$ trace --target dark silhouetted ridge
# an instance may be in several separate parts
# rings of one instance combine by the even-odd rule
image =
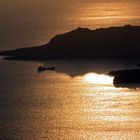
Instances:
[[[102,28],[94,30],[91,30],[87,28],[78,28],[69,32],[59,35],[58,35],[51,39],[49,43],[45,45],[37,47],[24,48],[15,50],[4,51],[0,53],[0,55],[6,56],[7,59],[28,60],[37,60],[58,59],[90,59],[111,58],[135,58],[140,57],[140,26],[134,26],[126,25],[122,27],[116,27]]]

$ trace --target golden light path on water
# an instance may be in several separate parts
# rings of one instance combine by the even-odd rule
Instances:
[[[2,112],[0,118],[0,122],[3,127],[0,132],[0,135],[4,136],[8,139],[13,139],[50,140],[123,140],[140,140],[140,89],[115,88],[113,84],[112,85],[113,78],[103,74],[98,74],[92,71],[101,67],[96,64],[92,69],[88,68],[89,64],[93,65],[93,63],[85,63],[84,67],[86,71],[81,71],[83,66],[83,60],[79,65],[72,63],[71,65],[63,62],[62,63],[54,62],[57,71],[46,71],[40,74],[35,71],[38,65],[30,62],[8,62],[12,69],[3,76],[8,75],[8,82],[18,85],[13,89],[6,87],[5,86],[5,82],[1,82],[1,89],[3,96],[0,103]],[[7,67],[2,67],[4,72]],[[52,61],[51,63],[46,66],[52,66]],[[16,73],[11,78],[11,76],[15,71]],[[112,70],[113,65],[109,64]],[[105,71],[99,73],[107,73]],[[15,67],[12,66],[16,63]]]
[[[81,91],[76,93],[79,94],[74,96],[79,97],[75,99],[78,104],[75,111],[74,112],[73,117],[69,117],[69,122],[72,118],[75,124],[74,127],[86,130],[85,135],[85,137],[83,134],[82,138],[87,139],[100,139],[98,140],[107,139],[114,139],[118,140],[122,139],[124,140],[131,139],[136,140],[140,138],[139,134],[140,120],[140,113],[139,102],[140,98],[139,91],[133,89],[121,88],[115,88],[112,83],[113,82],[113,78],[106,75],[93,73],[88,73],[83,76],[74,78],[74,80],[81,82],[80,87],[75,87],[75,91],[76,91],[80,90]],[[70,106],[72,105],[69,106],[69,111],[72,111]],[[75,102],[73,102],[74,106]]]
[[[83,81],[84,81],[90,84],[109,84],[113,83],[113,78],[102,74],[101,75],[94,73],[89,73],[83,76]]]
[[[74,78],[69,77],[64,74],[59,74],[59,78],[57,77],[63,84],[58,83],[58,87],[56,82],[55,87],[50,85],[47,89],[47,87],[43,88],[46,92],[49,88],[53,91],[50,96],[51,101],[55,101],[54,107],[49,109],[49,113],[46,117],[46,107],[43,108],[45,114],[41,114],[42,118],[45,121],[36,127],[42,128],[43,135],[47,134],[46,133],[46,128],[48,133],[48,138],[55,138],[57,137],[61,139],[76,140],[108,140],[127,140],[129,139],[136,140],[140,138],[139,133],[140,121],[139,114],[140,116],[139,102],[140,98],[139,91],[132,90],[119,88],[115,88],[112,83],[113,78],[106,75],[93,73],[89,73],[82,76],[78,76]],[[50,74],[51,78],[55,78],[57,74],[55,75],[51,75]],[[42,98],[43,101],[45,99],[45,95]],[[54,96],[56,90],[56,97]],[[48,74],[47,78],[48,80],[49,76]],[[47,121],[47,123],[44,122]]]
[[[82,82],[84,82],[88,85],[92,86],[93,85],[95,86],[96,84],[96,93],[94,92],[93,94],[89,87],[89,93],[85,93],[84,96],[88,97],[92,100],[94,98],[96,98],[96,103],[97,101],[96,107],[88,106],[88,103],[87,106],[86,111],[91,113],[94,112],[94,113],[98,111],[99,114],[99,111],[102,115],[104,113],[107,115],[105,116],[90,116],[88,119],[92,121],[93,120],[98,120],[98,119],[106,121],[133,121],[140,120],[139,115],[138,117],[134,117],[125,115],[123,117],[123,113],[124,113],[128,114],[133,112],[136,111],[135,108],[130,108],[128,107],[134,104],[132,102],[135,97],[132,90],[120,88],[115,88],[112,83],[113,83],[113,77],[107,76],[107,75],[92,73],[88,73],[82,77]],[[112,116],[108,116],[109,114],[105,112],[108,112],[106,111],[111,112]],[[119,113],[122,113],[122,116],[115,116]],[[126,108],[127,105],[127,110]],[[125,100],[126,99],[128,100]]]

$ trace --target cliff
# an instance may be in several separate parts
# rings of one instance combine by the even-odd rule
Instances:
[[[72,31],[59,35],[58,35],[53,38],[45,45],[36,47],[24,48],[19,49],[0,52],[0,55],[5,56],[6,56],[6,59],[28,60],[37,60],[58,59],[90,59],[111,58],[135,58],[140,57],[140,26],[136,26],[124,25],[126,26],[119,27],[99,28],[101,29],[92,30],[85,28],[78,28]]]

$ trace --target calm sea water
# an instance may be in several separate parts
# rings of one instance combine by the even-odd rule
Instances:
[[[120,68],[128,68],[135,67],[135,63],[130,63],[114,61],[113,63],[107,60],[93,61],[87,61],[83,60],[81,61],[58,61],[36,62],[32,62],[0,61],[0,135],[0,139],[33,140],[43,139],[52,140],[97,140],[105,140],[103,139],[118,140],[136,140],[140,139],[140,90],[130,89],[115,88],[112,83],[113,78],[105,75],[108,71]],[[36,68],[43,63],[48,66],[56,66],[56,71],[48,71],[41,73],[37,73]]]
[[[134,68],[138,62],[112,61],[107,60],[93,61],[87,61],[83,60],[79,61],[58,61],[36,62],[10,61],[6,61],[0,60],[0,139],[31,140],[37,140],[41,139],[50,140],[113,140],[136,140],[140,139],[140,90],[115,88],[112,83],[113,78],[106,75],[105,74],[112,70],[122,68]],[[73,29],[79,26],[91,28],[91,29],[96,28],[112,26],[118,26],[126,24],[140,25],[140,0],[94,0],[81,0],[77,1],[71,0],[63,0],[59,1],[55,0],[41,0],[37,1],[33,0],[28,1],[26,0],[0,0],[0,51],[2,50],[13,49],[23,47],[35,46],[47,43],[53,36]],[[56,66],[56,72],[47,71],[43,73],[37,73],[36,68],[42,64],[49,66]]]

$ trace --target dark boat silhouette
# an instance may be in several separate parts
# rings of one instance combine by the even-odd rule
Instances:
[[[48,70],[54,71],[55,69],[55,67],[51,67],[47,68],[44,66],[39,66],[37,70],[40,72]]]

